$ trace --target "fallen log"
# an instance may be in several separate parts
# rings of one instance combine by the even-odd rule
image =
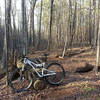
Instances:
[[[94,66],[90,64],[86,63],[84,64],[83,65],[83,66],[79,67],[74,71],[77,73],[83,73],[88,72],[93,70]]]

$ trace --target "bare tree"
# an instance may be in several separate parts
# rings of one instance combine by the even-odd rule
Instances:
[[[89,9],[89,25],[88,23],[89,27],[89,40],[90,46],[92,41],[90,40],[92,40],[92,36],[91,25],[92,24],[91,21],[92,21],[91,18],[92,15],[90,14],[92,14],[91,10],[92,12],[91,7],[91,0],[90,0]]]
[[[97,41],[97,46],[96,59],[96,64],[94,68],[95,74],[98,74],[98,69],[100,56],[100,22],[98,21],[99,23],[98,24],[99,28],[98,26],[98,30]],[[98,1],[98,20],[100,20],[99,19],[100,15],[99,17],[100,11],[99,9],[100,5],[100,1]]]
[[[68,22],[67,26],[66,27],[67,27],[66,38],[65,38],[65,44],[64,44],[64,48],[62,53],[62,58],[64,58],[66,50],[67,49],[69,44],[68,44],[69,42],[68,42],[69,41],[68,38],[70,38],[68,34],[69,34],[69,26],[70,24],[69,24],[69,21],[70,21],[70,9],[68,14],[67,22]],[[69,8],[70,8],[70,4],[69,4]],[[69,2],[70,3],[70,2]]]
[[[37,0],[31,0],[30,2],[31,6],[30,17],[30,31],[31,29],[30,33],[30,37],[31,41],[30,41],[34,47],[35,45],[35,37],[34,24],[34,13],[35,7]]]
[[[2,18],[1,11],[1,6],[0,9],[0,29],[1,27],[1,19],[2,21],[1,16]]]
[[[38,47],[40,47],[41,37],[41,27],[42,19],[41,21],[42,17],[42,12],[43,0],[41,0],[41,3],[40,14],[39,27],[39,29],[37,41],[37,49],[41,49]]]
[[[26,11],[25,0],[22,0],[22,54],[25,55],[26,55],[27,51],[27,36],[25,31],[25,27],[26,23],[24,22],[26,22],[26,18],[25,11]]]
[[[10,28],[11,22],[11,12],[10,14],[11,8],[11,0],[5,0],[5,28],[4,41],[4,45],[3,52],[4,50],[2,60],[2,64],[4,67],[5,69],[6,67],[6,71],[7,79],[6,83],[8,86],[8,62],[7,64],[8,56],[8,43],[9,41],[8,40],[10,32],[10,30],[11,26]]]
[[[99,30],[98,35],[97,48],[96,61],[96,65],[94,69],[96,74],[98,74],[98,67],[99,63],[100,51],[100,22],[99,25]]]
[[[51,7],[50,16],[50,28],[48,38],[48,50],[52,49],[51,48],[52,40],[52,32],[51,34],[52,30],[52,20],[53,16],[52,18],[53,10],[53,4],[54,0],[51,0],[51,5],[50,9]]]

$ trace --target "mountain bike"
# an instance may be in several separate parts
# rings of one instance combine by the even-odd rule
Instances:
[[[39,64],[38,62],[37,64],[35,60],[30,60],[28,57],[24,56],[21,58],[21,63],[19,67],[15,70],[12,73],[9,80],[9,84],[11,87],[15,92],[19,92],[27,90],[31,87],[34,79],[34,76],[32,75],[32,71],[34,71],[38,78],[43,79],[44,79],[50,84],[55,85],[59,85],[64,79],[65,75],[65,71],[62,65],[56,62],[53,62],[49,64],[46,67],[46,62],[48,54],[45,54],[45,61],[40,63],[38,60]],[[39,71],[37,70],[38,68],[39,70]],[[13,78],[17,77],[16,78],[16,79]]]

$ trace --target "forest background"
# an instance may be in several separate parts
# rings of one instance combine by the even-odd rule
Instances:
[[[29,51],[30,53],[30,48],[34,48],[34,50],[43,50],[47,49],[49,51],[52,49],[62,49],[62,56],[64,56],[66,50],[70,48],[70,49],[74,47],[81,47],[90,46],[90,47],[95,49],[97,44],[97,39],[98,35],[99,27],[100,1],[98,0],[17,0],[19,1],[13,0],[3,0],[0,6],[0,50],[1,68],[5,68],[7,65],[7,60],[8,62],[10,57],[14,60],[11,62],[14,62],[16,56],[25,54],[26,55]]]

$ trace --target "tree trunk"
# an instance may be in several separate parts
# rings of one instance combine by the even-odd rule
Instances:
[[[89,17],[89,42],[91,46],[91,41],[92,43],[91,39],[92,41],[92,35],[91,30],[92,32],[91,27],[91,23],[92,25],[91,20],[92,22],[91,17],[91,0],[90,0],[90,4]]]
[[[99,63],[100,51],[100,21],[99,24],[99,28],[98,37],[97,46],[97,50],[96,54],[97,52],[96,57],[96,65],[94,69],[95,70],[95,74],[98,74],[98,69]]]
[[[37,43],[37,50],[40,49],[41,37],[41,27],[42,19],[41,21],[42,17],[42,12],[43,0],[41,0],[41,4],[40,15],[39,28],[38,36]]]
[[[36,3],[37,0],[33,0],[30,2],[31,6],[31,11],[30,18],[31,16],[30,21],[31,26],[30,24],[31,29],[30,32],[31,30],[30,34],[31,36],[30,37],[32,45],[33,46],[35,46],[35,37],[34,24],[34,11]]]
[[[52,32],[51,34],[52,30],[52,19],[53,15],[52,17],[53,9],[53,4],[54,0],[51,0],[51,5],[50,18],[50,28],[48,38],[48,49],[50,52],[52,41]]]
[[[7,62],[8,58],[8,42],[9,42],[8,40],[9,36],[8,35],[10,34],[10,30],[11,26],[10,28],[11,22],[11,12],[10,14],[11,8],[11,0],[5,0],[5,28],[4,41],[4,45],[3,52],[4,50],[2,60],[4,68],[6,68],[6,72],[7,78],[6,85],[8,85],[8,66]]]
[[[25,4],[25,0],[22,0],[22,38],[21,36],[22,42],[22,55],[26,55],[27,53],[27,39],[25,29],[25,21],[26,23],[25,14],[26,7]]]
[[[97,46],[96,59],[96,64],[94,68],[95,74],[98,74],[98,69],[99,63],[100,51],[100,27],[99,16],[100,18],[99,13],[100,15],[99,10],[99,8],[100,4],[99,6],[100,2],[98,2],[98,29],[97,42]]]

